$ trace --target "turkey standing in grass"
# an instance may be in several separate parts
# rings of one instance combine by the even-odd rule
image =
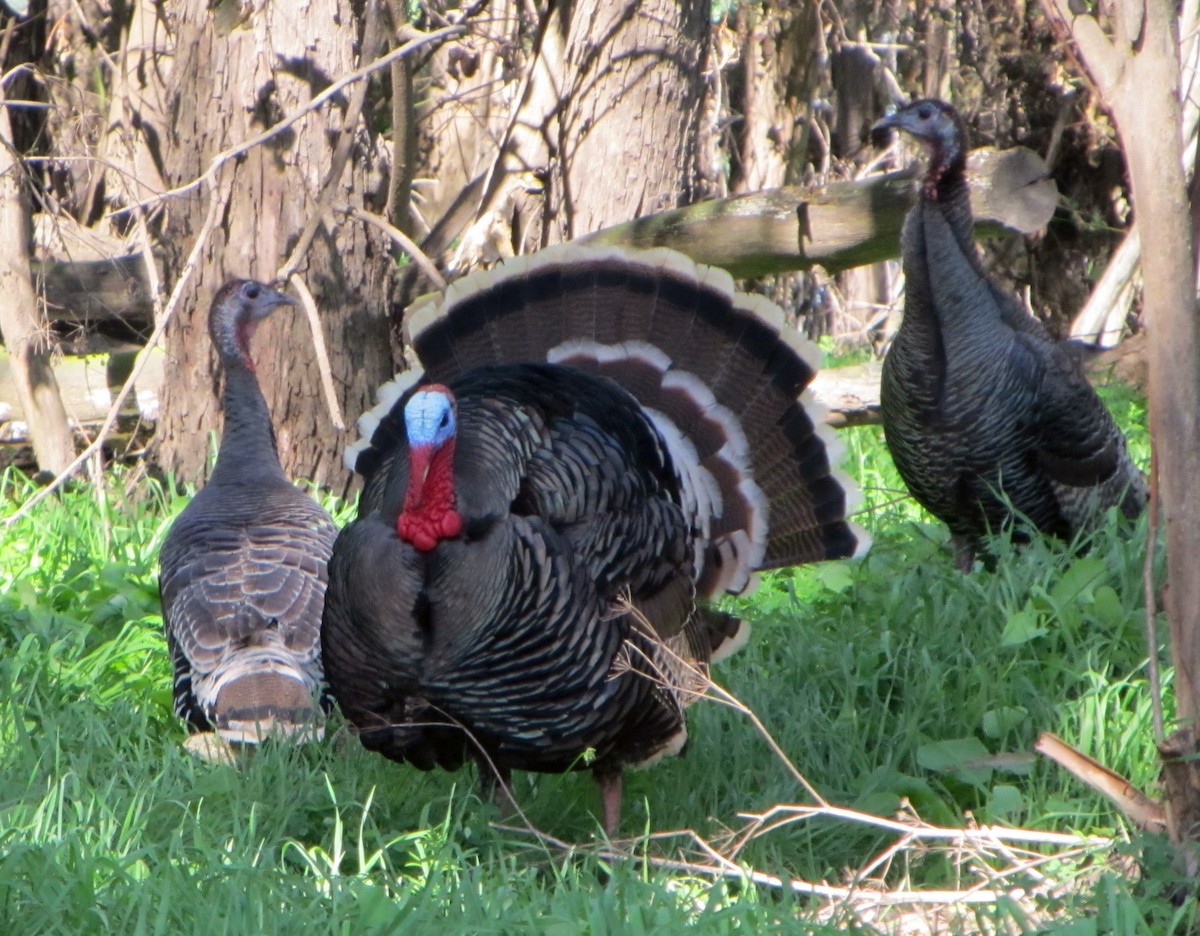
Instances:
[[[746,639],[745,624],[696,604],[749,589],[754,571],[861,553],[868,539],[845,519],[856,492],[831,466],[830,437],[810,402],[796,399],[815,374],[817,351],[785,324],[780,310],[760,298],[734,293],[730,277],[667,251],[637,252],[558,247],[455,282],[442,300],[409,313],[410,339],[424,370],[406,372],[380,390],[380,404],[358,422],[364,438],[347,452],[347,464],[366,478],[358,514],[335,543],[321,636],[330,691],[367,747],[422,768],[458,768],[468,756],[480,762],[480,776],[506,783],[511,769],[559,772],[589,763],[601,787],[604,828],[611,836],[618,828],[621,770],[681,751],[686,738],[684,709],[707,685],[708,665]]]
[[[294,304],[289,297],[257,282],[237,279],[224,285],[213,298],[208,327],[225,375],[223,402],[225,427],[216,466],[206,486],[189,503],[172,525],[160,552],[160,588],[167,641],[173,661],[175,710],[195,731],[214,731],[223,740],[255,743],[268,735],[311,736],[320,732],[322,714],[316,701],[322,685],[319,630],[327,577],[327,561],[337,532],[326,512],[288,480],[280,466],[270,416],[249,355],[249,342],[258,323],[280,306]]]
[[[929,99],[913,102],[875,124],[872,133],[883,136],[892,128],[909,133],[926,146],[929,162],[917,203],[906,217],[902,236],[905,301],[902,322],[883,363],[881,406],[886,440],[899,472],[916,500],[950,527],[958,565],[969,572],[980,536],[1003,527],[1017,512],[1042,532],[1068,537],[1090,526],[1099,513],[1116,504],[1128,516],[1137,516],[1146,501],[1145,480],[1128,455],[1124,437],[1082,372],[1077,355],[1054,340],[1017,300],[994,284],[984,271],[973,241],[973,223],[965,174],[967,139],[962,120],[950,105]]]

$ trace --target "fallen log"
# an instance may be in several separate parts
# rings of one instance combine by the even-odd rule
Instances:
[[[795,186],[704,202],[634,220],[581,237],[580,242],[671,247],[701,262],[723,267],[736,277],[750,277],[822,266],[831,272],[898,256],[900,227],[914,196],[915,173],[906,171],[816,186]],[[46,303],[48,317],[60,336],[69,336],[73,330],[114,340],[141,343],[152,329],[153,309],[148,292],[144,261],[140,254],[132,253],[107,259],[47,260],[33,263],[33,274]],[[1049,222],[1057,200],[1057,189],[1043,161],[1029,149],[1019,147],[1002,150],[983,148],[970,153],[969,176],[978,236],[988,237],[1007,232],[1031,233]]]
[[[96,424],[103,420],[128,371],[120,357],[112,355],[66,356],[53,359],[51,367],[58,383],[67,417],[77,426]],[[163,380],[165,354],[159,350],[151,355],[133,394],[128,399],[123,413],[138,414],[152,421],[156,415],[159,393]],[[16,396],[12,381],[11,364],[7,354],[0,350],[0,441],[13,436],[14,430],[9,423],[25,421],[26,415]]]
[[[35,285],[45,301],[47,318],[57,333],[69,346],[77,333],[99,334],[112,341],[141,344],[153,329],[153,305],[150,299],[144,261],[140,254],[128,254],[107,259],[76,261],[64,260],[36,261],[31,264]]]
[[[724,268],[737,279],[807,269],[819,264],[831,273],[899,256],[899,235],[905,214],[915,199],[915,172],[907,170],[853,181],[836,182],[820,186],[794,186],[703,202],[641,218],[577,238],[580,243],[665,247],[681,251],[694,260]],[[1010,232],[1030,233],[1046,225],[1057,206],[1057,188],[1043,160],[1031,150],[1019,147],[1010,149],[981,148],[970,152],[968,172],[977,237],[991,237]]]

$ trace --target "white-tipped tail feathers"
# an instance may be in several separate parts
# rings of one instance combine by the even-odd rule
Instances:
[[[395,431],[394,408],[420,382],[448,383],[475,367],[551,361],[612,379],[633,395],[658,429],[680,481],[705,559],[697,582],[701,595],[743,591],[755,570],[865,552],[870,538],[845,518],[859,502],[859,490],[839,468],[843,448],[806,388],[819,366],[821,352],[789,325],[779,307],[760,296],[737,292],[728,272],[699,265],[677,252],[565,244],[462,277],[440,297],[424,297],[408,313],[405,331],[422,367],[402,373],[380,389],[378,404],[358,421],[362,438],[345,452],[347,467],[369,475],[379,462],[372,454],[377,431],[382,445]],[[379,426],[390,419],[388,433]]]

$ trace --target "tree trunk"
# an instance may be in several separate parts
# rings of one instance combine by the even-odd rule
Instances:
[[[38,299],[32,284],[28,246],[28,203],[22,166],[17,163],[8,109],[0,86],[0,298],[0,333],[11,359],[12,374],[18,399],[24,411],[39,469],[58,475],[75,457],[73,437],[54,375],[50,368],[48,336],[40,320]]]
[[[206,469],[210,432],[219,426],[214,354],[207,339],[206,315],[213,292],[230,276],[273,279],[310,220],[322,222],[299,268],[317,304],[330,348],[330,363],[342,410],[356,415],[373,405],[373,390],[393,372],[388,322],[394,262],[382,237],[361,223],[339,223],[331,207],[347,206],[381,213],[386,203],[387,158],[359,114],[350,113],[361,86],[354,86],[225,167],[215,182],[229,190],[229,202],[200,255],[199,266],[168,331],[167,350],[172,366],[163,397],[159,457],[163,466],[186,478],[196,478]],[[370,60],[371,48],[358,61],[358,22],[348,0],[315,0],[299,8],[287,3],[214,7],[205,0],[189,0],[174,9],[175,58],[168,84],[171,124],[164,136],[166,182],[175,187],[199,177],[217,153],[252,138],[303,106],[335,80]],[[343,491],[350,481],[340,461],[344,440],[337,435],[320,388],[319,371],[311,334],[294,312],[270,319],[257,333],[252,354],[272,414],[285,471]],[[201,232],[208,201],[192,194],[169,202],[168,241],[179,251],[170,260],[167,281],[180,277],[183,258]],[[337,168],[335,154],[345,134],[353,134],[353,155]],[[317,205],[323,188],[330,192],[332,204]],[[382,22],[371,1],[365,19]]]
[[[533,128],[517,125],[513,118],[519,106],[520,75],[528,63],[522,53],[532,45],[531,58],[539,54],[534,37],[525,33],[533,27],[522,19],[519,0],[493,0],[486,9],[486,22],[475,25],[469,34],[445,44],[432,53],[426,71],[423,97],[429,101],[419,126],[421,174],[429,181],[419,189],[417,234],[429,234],[422,246],[431,255],[441,254],[473,219],[489,211],[487,186],[494,191],[505,172],[496,165],[503,158],[518,162],[529,159],[526,169],[542,170],[546,159],[528,151],[520,132],[536,135],[540,121]],[[508,133],[519,133],[509,148],[503,145]]]
[[[682,4],[669,0],[581,0],[577,3],[549,3],[537,10],[537,24],[527,21],[533,6],[498,4],[490,35],[479,25],[464,49],[480,50],[470,73],[461,73],[462,51],[457,56],[461,89],[483,82],[495,87],[501,73],[508,79],[494,96],[510,104],[503,116],[463,93],[430,111],[430,122],[447,140],[459,141],[466,132],[486,146],[484,150],[443,142],[431,150],[450,179],[470,179],[463,191],[474,216],[448,266],[455,272],[594,231],[601,227],[692,202],[697,181],[697,144],[708,34],[708,5],[692,0]],[[449,206],[425,243],[427,251],[440,252],[459,234],[465,221],[458,206]],[[455,151],[470,164],[464,172],[446,164]],[[474,118],[462,124],[461,115],[470,108]]]
[[[570,6],[565,49],[566,69],[553,175],[556,235],[549,240],[568,240],[611,224],[691,203],[698,178],[697,140],[704,82],[710,4],[704,0],[583,0]]]
[[[1153,0],[1126,0],[1113,6],[1111,39],[1092,16],[1074,16],[1065,0],[1044,0],[1069,27],[1085,64],[1114,115],[1127,160],[1136,216],[1151,222],[1139,225],[1143,242],[1144,298],[1148,339],[1148,401],[1157,475],[1155,482],[1156,503],[1166,534],[1167,580],[1165,598],[1174,661],[1177,731],[1162,744],[1168,830],[1184,861],[1186,873],[1194,879],[1200,867],[1194,843],[1200,838],[1200,660],[1200,578],[1195,571],[1195,559],[1200,553],[1200,501],[1192,493],[1200,468],[1200,322],[1197,316],[1196,275],[1182,156],[1178,31],[1173,5]]]
[[[160,162],[162,155],[154,139],[168,122],[164,100],[171,62],[166,40],[165,10],[154,0],[133,0],[127,28],[123,32],[120,52],[116,58],[111,84],[107,124],[102,143],[105,170],[103,174],[105,200],[110,205],[123,207],[161,194],[165,189]]]
[[[740,69],[733,88],[741,107],[741,121],[734,128],[741,160],[731,184],[731,192],[739,194],[801,183],[808,156],[809,125],[803,118],[809,104],[820,92],[821,19],[818,4],[799,4],[770,0],[761,4],[739,4],[735,12],[740,50]],[[827,167],[830,153],[824,152],[820,163]]]

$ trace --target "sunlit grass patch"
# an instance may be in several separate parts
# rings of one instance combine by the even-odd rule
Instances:
[[[1170,904],[1173,871],[1158,850],[1133,874],[1127,854],[1143,844],[1107,802],[1031,751],[1039,733],[1050,730],[1148,790],[1156,780],[1142,589],[1146,526],[1111,518],[1084,543],[992,541],[992,561],[967,577],[955,569],[945,530],[906,495],[876,426],[844,431],[850,470],[865,488],[861,522],[876,543],[867,558],[768,574],[754,597],[731,603],[754,627],[749,646],[715,668],[714,678],[752,712],[829,808],[816,804],[742,710],[702,700],[692,710],[686,755],[627,775],[622,841],[608,845],[599,833],[597,794],[588,774],[514,776],[514,792],[530,824],[504,817],[477,795],[473,771],[423,773],[365,752],[335,714],[327,742],[295,749],[270,744],[230,766],[202,764],[180,749],[186,733],[170,709],[170,675],[157,597],[156,552],[189,491],[114,472],[102,493],[84,486],[53,496],[12,525],[0,525],[0,926],[6,932],[539,932],[892,932],[921,918],[951,933],[1094,923],[1103,932],[1185,932],[1194,916]],[[1115,387],[1104,392],[1145,463],[1144,407],[1134,395]],[[954,843],[944,835],[983,826],[1023,830],[1045,841]],[[0,522],[34,492],[31,484],[12,471],[0,476]],[[1075,833],[1113,840],[1112,848],[1062,844]],[[907,838],[887,824],[897,817],[932,836]],[[954,905],[949,895],[988,889],[989,899]],[[329,502],[339,524],[354,505]],[[910,901],[883,905],[881,893]]]

